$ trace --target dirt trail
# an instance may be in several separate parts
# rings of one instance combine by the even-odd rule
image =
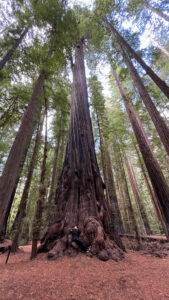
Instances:
[[[158,300],[169,299],[169,257],[161,259],[154,257],[143,255],[137,252],[128,252],[123,261],[119,262],[109,261],[103,262],[95,258],[90,258],[81,253],[75,258],[63,257],[54,261],[46,261],[44,254],[39,255],[33,262],[29,260],[31,246],[20,247],[24,249],[24,253],[12,254],[9,259],[9,263],[5,265],[6,254],[0,255],[0,300],[78,300],[86,300],[90,299],[97,300],[145,300],[149,299]]]

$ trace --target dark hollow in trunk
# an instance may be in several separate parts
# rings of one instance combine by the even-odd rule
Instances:
[[[72,242],[72,237],[69,230],[77,225],[81,232],[80,239],[87,245],[91,245],[90,256],[94,255],[103,260],[113,259],[118,260],[123,257],[123,252],[116,244],[122,245],[118,236],[111,228],[111,223],[110,212],[104,196],[104,189],[102,180],[98,168],[94,146],[94,142],[89,110],[83,51],[83,41],[80,41],[75,49],[75,63],[73,67],[72,103],[71,104],[71,116],[68,141],[64,163],[56,195],[55,202],[57,208],[55,217],[56,223],[47,229],[41,241],[41,245],[38,251],[49,251],[48,257],[53,259],[64,255],[75,256],[80,250],[78,246]],[[110,239],[110,235],[116,239],[117,243],[112,239]]]

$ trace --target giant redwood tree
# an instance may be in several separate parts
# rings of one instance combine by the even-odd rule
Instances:
[[[83,45],[84,42],[82,38],[78,43],[75,49],[75,61],[73,65],[73,78],[72,93],[71,114],[68,141],[63,167],[55,199],[56,209],[55,218],[55,222],[45,233],[41,241],[41,245],[39,251],[49,251],[48,257],[55,258],[65,255],[73,256],[77,254],[79,250],[77,245],[72,242],[70,233],[70,229],[77,225],[81,232],[80,237],[86,245],[91,245],[91,255],[95,255],[102,260],[114,259],[118,260],[122,258],[123,253],[115,241],[117,235],[111,227],[111,220],[108,206],[105,199],[104,192],[104,186],[100,175],[95,152],[89,108],[84,62]]]

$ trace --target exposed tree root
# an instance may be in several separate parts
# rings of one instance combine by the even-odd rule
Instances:
[[[86,218],[85,219],[83,225],[80,229],[81,230],[80,239],[86,245],[91,247],[90,252],[86,254],[91,257],[96,256],[101,260],[106,261],[110,259],[117,261],[121,260],[124,256],[124,252],[118,247],[116,242],[110,238],[110,236],[105,233],[103,227],[101,223],[96,217],[91,216]],[[72,257],[77,255],[81,251],[82,251],[79,247],[74,241],[72,243],[72,236],[70,232],[71,228],[64,226],[64,222],[60,221],[46,229],[44,236],[41,240],[41,244],[39,248],[39,252],[48,252],[48,259],[55,259],[64,255]]]

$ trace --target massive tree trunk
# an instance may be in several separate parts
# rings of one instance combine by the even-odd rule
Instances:
[[[149,224],[148,219],[144,206],[142,198],[141,199],[139,188],[136,179],[134,171],[128,158],[126,154],[125,155],[125,161],[129,177],[131,185],[135,199],[137,205],[140,212],[147,235],[153,234],[152,233]]]
[[[154,156],[150,145],[142,125],[136,114],[129,103],[124,89],[121,84],[116,73],[114,72],[115,77],[117,81],[120,92],[123,98],[126,109],[128,115],[139,146],[141,152],[148,172],[150,179],[158,200],[158,205],[164,220],[165,220],[165,226],[164,230],[166,233],[167,238],[169,238],[169,188],[167,184],[158,162]]]
[[[3,68],[7,62],[8,62],[15,51],[16,49],[22,41],[23,39],[26,35],[28,31],[28,28],[26,28],[22,33],[19,39],[17,39],[12,47],[0,62],[0,70],[3,69]]]
[[[56,258],[64,255],[75,256],[80,250],[76,244],[72,242],[70,231],[74,226],[78,226],[81,232],[80,238],[87,245],[91,245],[90,255],[94,255],[103,260],[113,259],[120,260],[124,254],[114,241],[109,238],[109,234],[112,233],[111,226],[110,212],[106,200],[105,202],[103,183],[98,168],[95,151],[89,109],[86,80],[84,64],[83,45],[82,39],[75,48],[75,62],[73,66],[73,78],[72,93],[71,116],[68,141],[65,158],[57,192],[55,201],[57,209],[56,208],[55,224],[49,227],[41,241],[42,242],[39,251],[49,251],[48,258]],[[117,242],[121,243],[116,234]]]
[[[37,131],[36,135],[34,148],[32,156],[30,163],[28,172],[27,177],[22,195],[21,201],[19,207],[16,220],[13,228],[15,233],[12,244],[11,249],[12,252],[15,252],[17,248],[18,244],[18,240],[21,230],[21,228],[22,222],[25,216],[25,212],[28,198],[29,191],[32,179],[33,173],[35,166],[38,152],[40,141],[42,126],[43,123],[41,119],[38,124]]]
[[[32,246],[31,259],[33,259],[37,254],[37,245],[38,241],[40,238],[41,225],[41,221],[43,210],[44,205],[45,201],[46,191],[46,171],[47,153],[48,149],[47,132],[47,100],[45,97],[45,137],[43,155],[43,159],[42,164],[40,181],[39,188],[39,196],[36,209],[35,216],[33,224],[33,231],[32,236],[33,234],[32,241]]]
[[[153,12],[160,17],[164,19],[164,20],[169,22],[169,16],[162,12],[158,9],[152,6],[146,1],[144,0],[143,3],[145,4],[146,8],[147,8]]]
[[[146,89],[142,81],[132,63],[128,58],[124,51],[120,45],[118,45],[119,50],[123,56],[124,59],[132,78],[137,88],[141,98],[143,101],[152,120],[160,137],[163,144],[165,148],[168,155],[169,155],[169,128],[168,128],[153,102]]]
[[[33,122],[36,116],[37,111],[38,107],[38,100],[41,94],[44,84],[46,72],[47,71],[43,70],[42,71],[37,80],[27,109],[22,120],[22,122],[17,135],[11,149],[0,180],[0,238],[3,239],[3,231],[5,216],[13,190],[18,175],[20,163],[27,144],[33,126]],[[55,33],[52,41],[49,52],[48,51],[47,60],[51,56],[53,51],[56,39],[56,35]]]
[[[103,19],[106,23],[112,34],[113,38],[117,38],[117,39],[129,52],[137,61],[143,68],[146,72],[151,78],[154,82],[169,99],[169,86],[157,75],[154,72],[142,59],[127,42],[119,33],[112,24],[107,21],[107,19]]]

